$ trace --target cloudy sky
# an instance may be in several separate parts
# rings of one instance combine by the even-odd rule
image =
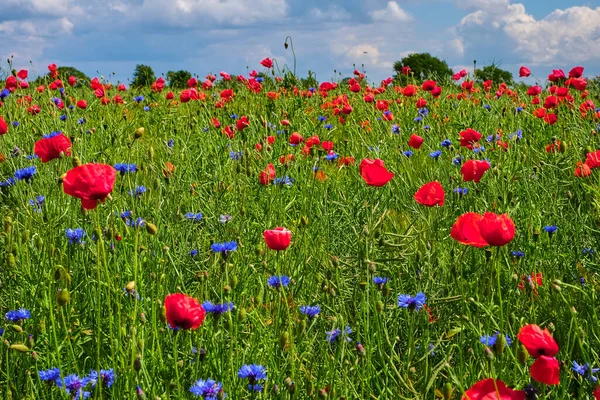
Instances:
[[[0,0],[0,57],[4,60],[12,54],[15,68],[27,68],[33,73],[45,73],[49,63],[76,67],[90,76],[106,76],[113,81],[130,79],[135,65],[141,63],[151,65],[157,75],[172,70],[185,69],[202,76],[223,70],[233,74],[247,73],[247,68],[261,70],[259,61],[265,57],[275,58],[279,65],[293,66],[293,54],[282,46],[287,35],[292,36],[297,58],[297,72],[303,76],[311,69],[320,81],[333,78],[335,69],[344,76],[350,75],[354,65],[364,67],[370,79],[377,81],[391,75],[393,62],[412,52],[429,52],[447,61],[454,70],[465,68],[472,70],[474,58],[480,67],[495,62],[516,74],[521,64],[529,66],[535,75],[546,77],[553,67],[568,69],[575,65],[583,65],[587,76],[600,75],[600,0],[398,0],[30,0]]]

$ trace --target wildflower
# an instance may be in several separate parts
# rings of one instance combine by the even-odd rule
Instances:
[[[406,151],[405,152],[404,150],[403,155],[408,158],[412,156],[413,154],[413,152],[409,150]]]
[[[487,211],[483,216],[479,223],[479,229],[484,240],[489,244],[493,246],[502,246],[512,241],[515,235],[515,225],[511,218],[506,214],[498,215]]]
[[[306,315],[311,318],[313,318],[320,314],[321,310],[320,306],[316,305],[312,306],[308,305],[309,306],[302,306],[300,307],[300,311],[301,313]]]
[[[459,195],[464,195],[468,193],[468,188],[455,188],[454,191],[454,193],[457,193]]]
[[[292,186],[294,179],[287,176],[283,176],[285,177],[276,178],[273,180],[273,184],[276,185],[288,186]]]
[[[25,308],[21,308],[17,310],[12,310],[8,311],[5,315],[5,318],[10,321],[15,322],[23,321],[23,320],[31,318],[31,312]]]
[[[377,277],[373,277],[373,283],[376,285],[383,286],[389,279],[386,277],[379,277],[375,276]]]
[[[453,161],[452,159],[454,165],[458,166],[462,164],[463,158],[459,155],[455,157],[454,156]]]
[[[190,387],[189,391],[197,397],[201,397],[205,400],[216,400],[220,398],[224,398],[226,395],[221,393],[223,392],[222,383],[217,381],[210,379],[204,380],[198,380]]]
[[[324,122],[328,119],[324,116],[320,116],[317,118],[319,122]]]
[[[442,206],[444,205],[445,193],[440,183],[436,181],[432,181],[420,187],[414,195],[414,199],[420,204],[425,206],[432,207],[436,205]]]
[[[15,183],[15,179],[11,177],[10,177],[3,181],[0,181],[0,187],[6,187],[13,186]]]
[[[170,327],[173,329],[196,329],[204,322],[206,312],[197,300],[184,294],[178,293],[168,295],[165,299],[164,304],[166,311],[166,318]]]
[[[587,255],[589,254],[590,255],[594,253],[594,250],[591,248],[585,248],[582,250],[582,254]]]
[[[191,257],[195,257],[198,253],[198,250],[194,249],[190,251],[190,255]]]
[[[127,192],[132,196],[137,196],[139,197],[147,191],[147,188],[144,186],[138,186],[133,189]]]
[[[415,297],[411,297],[410,295],[402,294],[398,296],[398,303],[397,301],[398,306],[404,308],[408,309],[412,309],[418,312],[424,306],[427,300],[426,295],[422,292],[418,292]]]
[[[99,380],[103,386],[109,388],[113,385],[115,377],[113,368],[108,370],[101,370],[99,374],[96,370],[91,370],[89,375],[84,378],[84,386],[90,384],[92,388],[95,388]]]
[[[397,134],[401,133],[400,132],[400,128],[399,125],[395,124],[393,124],[391,128],[392,132],[392,133]]]
[[[339,157],[338,154],[332,151],[326,155],[326,160],[330,161],[334,161]]]
[[[64,115],[64,114],[59,117],[59,118],[61,121],[65,121],[67,119],[67,115]]]
[[[116,171],[112,166],[101,164],[86,164],[74,168],[68,171],[63,181],[63,189],[65,193],[77,198],[80,198],[84,209],[95,209],[98,201],[103,202],[112,190],[116,179]]]
[[[223,253],[221,254],[226,255],[230,252],[238,250],[237,249],[237,243],[234,241],[228,241],[230,242],[217,243],[213,243],[211,246],[211,250],[216,253]]]
[[[380,187],[385,185],[394,177],[394,173],[387,170],[384,165],[384,161],[377,159],[363,159],[359,167],[359,171],[363,179],[368,186]]]
[[[530,374],[533,379],[539,382],[549,385],[558,385],[560,381],[560,369],[558,360],[554,357],[542,355],[534,361],[530,368]]]
[[[513,251],[509,254],[512,254],[510,255],[516,258],[521,258],[525,256],[524,252],[520,251]]]
[[[220,215],[219,222],[224,224],[228,222],[232,221],[232,216],[228,214],[223,214],[225,215]]]
[[[324,128],[328,130],[334,129],[332,128],[335,127],[331,124],[328,124],[324,125]]]
[[[69,244],[84,244],[84,242],[82,242],[83,237],[87,234],[85,232],[82,228],[78,228],[74,229],[69,228],[65,230],[65,235],[69,242]]]
[[[15,170],[14,178],[18,180],[23,180],[30,181],[33,177],[37,170],[38,169],[34,166],[23,168],[16,171]]]
[[[34,199],[30,199],[29,202],[30,206],[32,207],[35,212],[41,212],[42,210],[42,206],[44,205],[45,197],[46,196],[40,195]]]
[[[42,381],[50,383],[55,383],[58,387],[62,386],[62,383],[60,375],[60,369],[58,368],[50,368],[52,369],[38,371],[38,375],[41,381]]]
[[[136,172],[137,170],[137,166],[138,165],[134,164],[119,163],[114,165],[114,169],[122,174],[122,175],[129,172]]]
[[[495,399],[516,400],[518,399],[523,400],[525,397],[522,391],[519,391],[508,388],[503,381],[490,378],[479,381],[476,383],[467,390],[462,398],[469,399]]]
[[[436,160],[440,157],[442,153],[441,150],[437,150],[429,153],[430,157]]]
[[[72,374],[67,376],[64,378],[65,389],[67,393],[71,394],[75,394],[81,390],[83,388],[84,384],[83,380],[77,375],[76,374]]]
[[[242,379],[248,379],[249,386],[254,385],[258,381],[267,379],[267,374],[266,370],[264,366],[255,364],[249,365],[244,365],[239,369],[238,373],[238,377]],[[250,390],[254,390],[254,386],[253,388]],[[262,385],[260,389],[262,390]]]
[[[485,345],[489,347],[492,347],[496,345],[497,340],[498,336],[501,333],[497,332],[492,335],[485,335],[480,337],[480,342]],[[509,347],[512,343],[512,340],[506,333],[505,338],[506,343]]]
[[[80,125],[85,124],[86,121],[85,118],[79,118],[77,122]]]
[[[340,329],[335,329],[329,332],[326,332],[327,336],[327,339],[329,343],[333,343],[341,336],[345,337],[346,341],[350,343],[351,339],[349,336],[352,332],[352,330],[349,326],[345,326],[343,333]]]
[[[133,102],[134,101],[138,103],[143,102],[145,98],[143,97],[145,96],[138,95],[140,96],[136,96],[133,98]]]
[[[485,147],[480,145],[477,145],[479,146],[473,148],[473,152],[476,153],[480,153],[485,151]]]
[[[287,287],[290,282],[290,278],[287,276],[283,275],[281,276],[270,276],[267,281],[268,285],[272,287],[277,289],[281,287]]]
[[[242,158],[243,152],[241,151],[237,152],[233,151],[230,151],[229,155],[231,160],[239,160]]]
[[[209,301],[205,301],[202,305],[202,306],[207,313],[209,313],[213,314],[217,316],[229,311],[230,311],[234,308],[234,304],[232,302],[220,304],[213,304],[213,303]]]
[[[452,146],[452,141],[448,139],[446,139],[441,142],[441,146],[445,148],[448,148]]]
[[[167,143],[167,147],[171,149],[172,148],[174,147],[174,143],[175,143],[174,139],[170,139]]]
[[[521,328],[517,336],[519,340],[525,347],[528,352],[533,358],[537,358],[541,356],[546,356],[553,357],[559,350],[557,343],[547,329],[542,330],[538,325],[530,324]]]
[[[279,251],[287,249],[290,245],[291,241],[292,232],[283,227],[277,227],[271,230],[264,230],[264,238],[267,245],[270,249]]]
[[[593,375],[597,372],[600,371],[600,368],[592,368],[587,364],[579,364],[575,361],[573,361],[573,365],[572,370],[574,371],[578,374],[582,376],[588,375],[587,376],[587,378],[591,381],[595,383],[598,379]]]
[[[199,213],[187,212],[184,216],[185,219],[190,220],[196,222],[200,222],[203,218],[203,214]]]
[[[544,226],[543,229],[546,232],[551,236],[553,233],[557,231],[558,227],[556,226]]]

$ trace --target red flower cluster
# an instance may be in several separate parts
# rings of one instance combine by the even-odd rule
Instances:
[[[487,211],[483,216],[473,212],[468,212],[458,217],[451,229],[451,236],[460,243],[476,247],[484,247],[488,245],[495,246],[502,246],[507,244],[514,238],[515,232],[515,226],[513,220],[506,214],[498,215]]]

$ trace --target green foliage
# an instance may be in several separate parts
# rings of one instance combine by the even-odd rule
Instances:
[[[169,87],[177,89],[182,89],[188,87],[187,83],[189,79],[191,79],[192,75],[189,71],[183,70],[177,71],[168,71],[166,75],[166,79]]]
[[[70,76],[74,76],[77,80],[77,87],[78,87],[85,83],[90,81],[90,78],[86,74],[75,68],[70,66],[61,66],[57,68],[59,78],[66,84],[66,82]],[[49,83],[53,80],[50,76],[50,71],[44,75],[38,76],[35,80],[31,81],[32,86],[37,86]]]
[[[502,69],[494,63],[493,64],[475,70],[475,80],[480,83],[489,80],[493,81],[494,84],[498,84],[503,82],[509,85],[514,85],[513,75],[508,71]]]
[[[135,68],[133,75],[133,79],[132,86],[135,87],[146,87],[151,86],[156,79],[153,69],[149,65],[138,64]]]
[[[448,79],[452,75],[452,71],[445,61],[441,60],[437,57],[433,56],[429,53],[412,53],[398,61],[395,62],[393,67],[396,73],[396,79],[405,82],[409,80],[411,75],[419,81],[429,79],[433,79],[441,81]],[[411,73],[408,77],[404,76],[401,72],[403,66],[407,66],[411,68]]]

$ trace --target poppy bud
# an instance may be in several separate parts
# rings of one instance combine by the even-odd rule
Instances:
[[[18,333],[22,333],[23,332],[23,328],[19,325],[10,325],[11,329]]]
[[[135,372],[139,372],[141,370],[142,366],[142,359],[140,354],[138,354],[135,359],[133,365]]]
[[[276,384],[275,384],[272,389],[273,394],[275,395],[279,395],[280,393],[280,389],[278,385]]]
[[[380,314],[384,309],[384,304],[380,299],[376,304],[376,309]]]
[[[501,355],[503,353],[506,346],[506,340],[504,335],[502,334],[498,334],[494,348],[494,349],[496,352],[496,353]]]
[[[289,333],[286,331],[282,331],[279,337],[279,344],[282,350],[284,350],[289,346],[289,342],[290,338]]]
[[[140,127],[135,130],[134,135],[135,139],[137,139],[143,136],[145,132],[145,129],[142,127]]]
[[[82,163],[78,156],[74,156],[72,160],[72,164],[74,168],[82,165]]]
[[[36,236],[36,243],[35,243],[38,250],[42,250],[43,246],[43,240],[40,235]]]
[[[143,324],[145,324],[147,321],[145,313],[141,313],[140,316],[140,322]]]
[[[59,289],[56,296],[57,304],[58,302],[59,306],[63,306],[70,302],[70,294],[68,290],[69,289],[63,288],[65,289]]]
[[[448,382],[444,385],[443,390],[443,399],[446,400],[451,400],[453,397],[454,392],[454,388],[452,387],[451,383]]]
[[[152,146],[151,145],[148,152],[148,156],[151,161],[154,159],[154,150]]]
[[[13,268],[16,267],[16,260],[14,254],[10,253],[8,256],[8,261],[9,267]]]
[[[362,344],[361,343],[357,343],[357,352],[360,357],[364,357],[366,353],[366,352]]]
[[[28,347],[22,344],[12,344],[11,346],[10,344],[10,349],[13,350],[20,352],[25,353],[29,352],[30,350]]]
[[[284,386],[285,384],[286,388],[290,394],[294,394],[295,392],[295,384],[290,377],[287,377],[284,381]]]
[[[7,233],[11,231],[12,225],[12,219],[10,216],[6,216],[3,221],[4,232]]]
[[[286,41],[284,44],[284,48],[287,49],[288,48],[288,44]]]
[[[559,150],[561,153],[565,153],[566,152],[568,148],[567,144],[564,140],[562,141],[561,141],[559,146]]]
[[[332,260],[332,262],[333,266],[337,268],[339,265],[339,258],[336,256],[334,256]]]
[[[58,183],[59,185],[63,183],[64,180],[67,175],[65,172],[63,175],[61,175],[58,179]]]
[[[304,332],[307,324],[306,319],[302,319],[298,321],[297,332],[297,336],[301,336]]]
[[[319,399],[326,399],[328,398],[328,394],[326,390],[324,389],[319,389],[318,394]]]
[[[493,361],[495,357],[494,358],[494,354],[489,347],[486,347],[485,350],[485,356],[489,361]]]
[[[238,321],[240,322],[244,322],[247,316],[247,314],[246,310],[242,308],[238,310]]]
[[[314,394],[314,386],[311,380],[307,380],[306,383],[306,391],[309,396],[313,396]]]
[[[518,347],[517,356],[518,360],[521,364],[525,364],[529,356],[529,355],[525,347],[521,344],[519,344]]]
[[[223,289],[226,295],[228,295],[230,293],[231,289],[232,288],[228,285],[225,285]]]
[[[552,289],[557,292],[560,292],[562,290],[560,285],[563,283],[560,280],[556,279],[554,279],[552,285]]]
[[[307,217],[306,216],[302,216],[301,219],[301,221],[302,225],[306,225],[304,226],[308,225],[308,221],[309,222]]]
[[[158,230],[157,226],[151,223],[147,222],[146,224],[146,228],[147,232],[151,235],[156,235]]]

